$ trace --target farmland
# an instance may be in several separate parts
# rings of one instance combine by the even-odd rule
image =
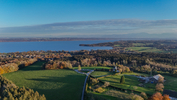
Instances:
[[[73,99],[78,100],[80,99],[83,86],[85,78],[85,75],[79,74],[72,70],[63,69],[55,70],[41,70],[41,65],[45,62],[38,62],[36,63],[16,72],[9,73],[2,75],[4,76],[8,79],[14,82],[17,86],[21,87],[23,86],[28,87],[34,90],[34,91],[38,91],[40,94],[44,94],[48,100],[69,100]]]
[[[91,67],[80,67],[83,69],[88,69],[92,70],[97,69],[112,69],[112,67],[108,67],[98,66],[95,66]],[[78,69],[78,67],[73,67],[73,69]]]
[[[144,92],[148,94],[152,94],[156,91],[154,89],[155,85],[153,84],[151,84],[151,87],[153,88],[141,87],[140,87],[137,85],[141,83],[138,81],[138,78],[131,76],[125,76],[125,83],[124,84],[120,84],[120,79],[122,75],[117,75],[115,76],[109,76],[104,78],[100,78],[100,80],[110,82],[111,85],[119,88],[125,89],[136,90],[134,91]]]
[[[162,51],[162,50],[151,47],[127,47],[127,50],[131,50],[139,52],[158,52],[159,53],[164,52],[166,51]]]

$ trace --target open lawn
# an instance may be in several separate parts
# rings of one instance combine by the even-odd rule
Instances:
[[[177,49],[169,49],[171,50],[167,51],[168,52],[177,53]]]
[[[149,45],[153,45],[153,43],[133,43],[134,46],[142,46]]]
[[[164,83],[164,89],[171,90],[175,90],[177,93],[177,77],[174,77],[166,75],[161,75],[165,77],[166,81]]]
[[[177,77],[175,77],[167,75],[161,75],[164,76],[166,81],[164,83],[164,89],[177,91],[177,84],[176,86],[177,81]],[[135,73],[124,73],[122,74],[129,75],[139,75],[150,76],[147,74],[143,73],[139,73],[133,72]],[[146,86],[152,87],[155,85],[151,84],[146,84]]]
[[[121,45],[114,45],[115,47],[119,47]]]
[[[149,74],[143,73],[137,73],[135,72],[131,73],[127,73],[125,72],[122,74],[127,75],[138,75],[149,76]]]
[[[100,71],[95,71],[90,74],[95,77],[100,77],[106,75],[111,75],[116,74],[112,72]]]
[[[79,100],[81,97],[82,90],[84,83],[85,77],[87,76],[80,74],[79,74],[72,70],[63,69],[53,70],[41,70],[41,68],[40,66],[45,62],[38,62],[25,68],[16,72],[9,73],[2,75],[4,76],[8,79],[14,82],[17,86],[21,87],[23,86],[28,87],[34,90],[39,92],[41,94],[45,94],[47,100]]]
[[[124,84],[120,84],[120,80],[122,75],[116,75],[114,76],[109,76],[104,78],[100,78],[100,80],[105,81],[111,82],[110,83],[111,85],[116,87],[124,89],[128,89],[135,90],[140,92],[144,92],[148,94],[153,94],[155,92],[154,87],[155,89],[155,84],[149,84],[151,83],[144,84],[147,86],[145,87],[140,87],[137,85],[141,83],[138,81],[138,78],[131,76],[129,76],[125,75],[125,83]],[[152,87],[153,88],[148,88],[148,86]]]
[[[142,43],[133,43],[134,46],[144,46],[146,44]]]
[[[94,66],[92,67],[81,67],[81,69],[88,69],[92,70],[97,69],[103,69],[101,68],[108,69],[112,69],[112,67],[108,67],[98,66]],[[78,67],[73,67],[73,69],[78,69]]]
[[[165,51],[158,49],[150,47],[129,47],[125,49],[130,50],[141,52],[155,52],[160,53],[165,52]]]

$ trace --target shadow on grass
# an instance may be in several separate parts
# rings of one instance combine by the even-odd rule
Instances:
[[[35,62],[35,63],[19,70],[24,71],[31,71],[38,70],[42,70],[42,65],[46,62]]]
[[[26,80],[37,81],[41,81],[39,86],[37,86],[33,88],[31,88],[35,91],[37,91],[41,94],[44,94],[46,96],[47,100],[79,100],[81,97],[82,90],[84,83],[85,76],[75,75],[68,75],[64,77],[56,77],[46,76],[42,76],[42,78],[30,78]]]

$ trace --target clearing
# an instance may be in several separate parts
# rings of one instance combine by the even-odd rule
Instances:
[[[98,66],[95,66],[91,67],[81,67],[81,69],[87,69],[91,70],[98,69],[112,69],[114,67],[108,67]],[[73,67],[73,69],[78,69],[78,67]]]
[[[63,69],[53,70],[41,70],[41,65],[46,62],[36,62],[36,63],[25,68],[16,72],[15,72],[4,74],[2,75],[4,76],[8,79],[15,83],[17,86],[21,87],[23,86],[28,87],[34,90],[34,91],[38,91],[40,94],[44,94],[46,96],[47,100],[70,100],[75,99],[73,100],[78,100],[81,98],[82,88],[83,90],[84,81],[86,76],[85,75],[79,74],[72,70]]]
[[[159,49],[152,47],[128,47],[125,49],[130,50],[141,52],[155,52],[159,53],[166,52]]]

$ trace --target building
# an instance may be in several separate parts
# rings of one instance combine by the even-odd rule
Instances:
[[[157,75],[153,75],[155,76],[149,78],[149,82],[152,83],[158,83],[158,79],[161,78],[163,78],[164,81],[164,77],[162,75],[158,74]]]

